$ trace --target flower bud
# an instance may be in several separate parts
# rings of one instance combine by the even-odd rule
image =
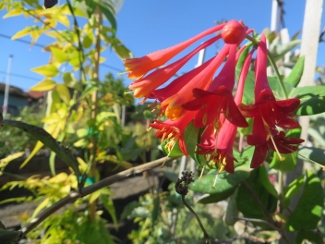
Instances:
[[[240,44],[245,38],[246,32],[248,28],[245,26],[240,22],[233,20],[231,20],[223,27],[222,32],[222,37],[225,43],[230,44]]]

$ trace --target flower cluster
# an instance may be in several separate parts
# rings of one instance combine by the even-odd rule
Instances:
[[[298,126],[293,113],[300,104],[300,100],[295,98],[277,101],[269,85],[266,72],[267,64],[267,49],[265,37],[262,33],[255,44],[240,46],[244,39],[254,32],[240,21],[233,20],[209,29],[190,39],[172,47],[152,53],[143,57],[127,59],[124,62],[129,78],[137,79],[128,87],[134,91],[135,98],[143,98],[143,102],[149,98],[154,99],[158,102],[161,118],[151,123],[151,127],[157,130],[156,137],[169,141],[166,146],[170,152],[177,142],[184,155],[188,154],[184,138],[185,129],[191,123],[202,131],[197,143],[197,153],[205,156],[207,160],[214,163],[219,171],[224,170],[230,173],[234,173],[234,164],[236,160],[233,155],[233,147],[238,127],[248,127],[247,118],[252,118],[253,124],[252,134],[247,137],[247,143],[255,147],[255,151],[251,163],[251,167],[257,167],[262,164],[266,157],[269,149],[276,151],[281,157],[280,153],[290,153],[297,150],[298,144],[303,141],[299,139],[286,137],[284,130],[294,128]],[[195,55],[201,50],[220,40],[225,43],[219,53],[201,65],[186,73],[172,80],[177,71],[182,67]],[[254,99],[254,104],[242,104],[245,81],[251,65],[254,61],[255,82]],[[185,56],[167,65],[166,63],[186,48],[198,41],[211,35],[211,37]],[[235,76],[236,66],[240,57],[245,52],[245,57],[240,73],[236,80]]]

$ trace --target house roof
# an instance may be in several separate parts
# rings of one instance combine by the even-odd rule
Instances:
[[[21,89],[15,86],[10,85],[9,90],[10,95],[20,96],[21,97],[28,97],[28,94]],[[5,84],[0,82],[0,93],[5,92]]]
[[[38,99],[44,97],[47,92],[41,91],[28,91],[27,93],[29,97],[31,97],[33,99]]]

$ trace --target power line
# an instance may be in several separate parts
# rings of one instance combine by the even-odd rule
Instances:
[[[32,80],[39,81],[40,79],[35,78],[19,74],[11,73],[9,74],[12,76],[14,76],[26,79]],[[2,71],[0,71],[1,74],[6,74],[6,72]]]
[[[12,40],[10,36],[0,33],[0,37],[1,37],[14,41],[20,42],[26,44],[31,45],[30,41],[29,41],[22,39],[18,39]],[[45,48],[47,46],[40,44],[36,43],[32,45],[34,46],[41,47],[41,48]]]

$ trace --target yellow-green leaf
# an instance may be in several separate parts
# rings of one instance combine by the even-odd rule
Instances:
[[[59,84],[56,86],[56,90],[57,90],[60,97],[66,104],[68,104],[71,98],[70,96],[70,92],[68,88],[65,84]]]
[[[15,8],[13,9],[3,16],[3,18],[5,18],[17,16],[21,15],[23,12],[22,8]]]
[[[13,40],[14,40],[27,35],[29,34],[31,30],[30,26],[25,27],[23,30],[18,31],[15,35],[10,38]]]
[[[14,153],[9,155],[2,159],[0,159],[0,168],[3,168],[7,166],[7,164],[13,160],[14,160],[21,157],[26,153],[24,152],[16,152],[18,153]]]
[[[62,14],[56,16],[56,20],[68,28],[69,28],[70,24],[69,20],[66,15]]]
[[[32,69],[33,72],[43,75],[47,77],[55,77],[59,72],[58,68],[55,65],[51,64],[47,64],[49,65],[40,66]]]
[[[31,88],[29,89],[32,91],[46,91],[51,90],[56,86],[56,82],[52,80],[48,79],[44,79],[46,80],[43,80],[37,84],[35,85]]]
[[[60,49],[56,47],[52,46],[51,48],[50,46],[50,49],[56,61],[61,62],[59,63],[63,63],[67,61],[68,59],[68,58],[65,52]]]
[[[41,141],[37,141],[36,145],[35,146],[30,154],[20,166],[20,169],[24,167],[36,154],[43,146],[44,145]]]

